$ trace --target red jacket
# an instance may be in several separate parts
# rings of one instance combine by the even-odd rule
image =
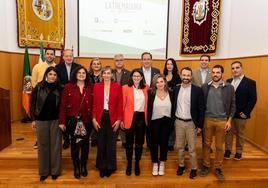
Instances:
[[[123,120],[123,108],[122,104],[123,102],[121,85],[115,82],[111,82],[110,89],[108,107],[109,105],[109,115],[112,126],[117,120]],[[104,108],[104,82],[99,82],[101,83],[96,83],[94,86],[94,93],[93,112],[93,119],[94,117],[101,126],[101,121],[102,115]]]
[[[86,94],[83,102],[80,109],[82,116],[83,123],[85,124],[89,123],[92,119],[92,113],[93,93],[93,86],[89,83],[84,89],[83,94],[81,94],[79,88],[76,83],[69,83],[65,85],[61,100],[60,110],[59,121],[60,124],[65,124],[66,116],[70,116],[75,117],[78,115],[79,108],[85,91],[86,91]]]
[[[132,122],[134,113],[134,88],[132,87],[127,86],[129,85],[124,85],[122,88],[123,98],[123,102],[124,120],[124,128],[126,129],[130,129],[131,127]],[[146,87],[142,89],[145,99],[144,111],[146,126],[147,124],[147,112],[148,94],[148,87],[146,84]]]

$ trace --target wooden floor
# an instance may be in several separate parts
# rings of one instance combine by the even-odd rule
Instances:
[[[117,172],[108,178],[100,178],[98,172],[95,168],[96,148],[90,148],[89,161],[88,170],[89,168],[89,175],[78,180],[73,177],[72,163],[70,159],[70,150],[63,150],[62,171],[62,175],[54,182],[50,177],[43,183],[39,182],[37,159],[37,150],[32,149],[35,140],[33,132],[29,124],[12,123],[12,145],[0,152],[0,187],[76,187],[121,188],[125,187],[130,188],[142,188],[161,187],[165,188],[169,187],[173,188],[178,187],[186,188],[191,187],[201,187],[208,188],[213,187],[222,188],[220,187],[229,188],[233,187],[250,188],[261,187],[268,188],[268,154],[260,150],[248,143],[245,144],[245,150],[242,161],[236,161],[232,159],[224,161],[223,168],[226,180],[223,182],[218,181],[212,172],[205,178],[198,177],[194,180],[189,179],[189,158],[187,155],[186,166],[188,169],[183,176],[179,177],[175,175],[178,164],[176,151],[169,152],[168,156],[168,160],[166,164],[166,175],[162,177],[153,177],[151,174],[151,164],[149,152],[145,150],[141,162],[141,176],[137,177],[133,175],[129,177],[125,176],[125,154],[120,142],[118,142],[117,156],[118,168]],[[199,165],[201,162],[201,155],[200,138],[198,138],[197,149],[198,159]],[[19,138],[24,138],[24,140],[15,140]],[[212,158],[214,158],[213,154],[212,152]]]

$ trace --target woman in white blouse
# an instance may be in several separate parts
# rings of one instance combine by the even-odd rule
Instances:
[[[169,91],[166,79],[164,75],[159,74],[154,76],[152,86],[148,93],[148,127],[150,144],[151,158],[153,165],[152,171],[152,175],[156,176],[159,175],[161,176],[165,174],[165,163],[167,159],[168,145],[168,141],[169,135],[171,128],[171,119],[172,99],[172,95]],[[158,158],[158,152],[160,146],[160,155]]]

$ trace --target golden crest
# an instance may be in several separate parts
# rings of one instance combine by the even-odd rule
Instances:
[[[47,21],[49,21],[53,16],[53,7],[51,2],[49,1],[51,0],[32,0],[32,8],[36,16],[42,20]]]

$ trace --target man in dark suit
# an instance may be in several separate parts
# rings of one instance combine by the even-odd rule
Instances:
[[[57,71],[58,71],[61,84],[64,85],[68,83],[71,77],[71,75],[72,71],[80,65],[74,62],[73,63],[74,58],[73,55],[73,51],[69,49],[65,49],[63,53],[63,57],[64,63],[61,63],[57,65],[56,66]]]
[[[224,159],[230,159],[231,150],[232,150],[233,136],[235,133],[236,137],[236,152],[234,158],[236,160],[240,160],[242,156],[243,147],[244,143],[244,135],[246,120],[250,118],[250,114],[253,109],[255,105],[257,100],[256,87],[256,82],[253,80],[248,78],[244,75],[242,63],[238,61],[236,61],[231,64],[233,78],[226,80],[234,86],[235,91],[236,105],[236,111],[234,117],[232,121],[232,126],[230,131],[226,134],[225,150]]]
[[[174,87],[174,91],[173,92],[174,98],[172,114],[173,118],[175,121],[176,143],[179,151],[179,164],[177,172],[177,175],[181,176],[185,172],[184,156],[185,142],[188,143],[191,165],[190,179],[194,179],[197,175],[197,166],[196,147],[196,143],[197,133],[200,133],[202,129],[204,120],[204,114],[205,110],[204,97],[201,88],[195,85],[191,84],[192,75],[192,71],[190,67],[186,67],[181,69],[181,76],[182,84]]]
[[[142,64],[143,64],[141,68],[141,71],[143,72],[145,79],[146,83],[150,88],[151,86],[151,85],[153,78],[156,74],[160,74],[160,70],[156,68],[152,67],[152,54],[148,52],[144,52],[144,54],[143,52],[141,56]]]
[[[71,78],[71,74],[74,69],[80,66],[80,65],[74,62],[73,63],[74,58],[73,55],[73,51],[69,49],[65,49],[63,53],[63,57],[64,63],[59,63],[61,64],[56,65],[56,69],[57,69],[59,75],[60,83],[63,85],[67,84]],[[70,142],[69,133],[70,135],[69,130],[65,129],[67,130],[63,133],[64,144],[63,142],[63,149],[65,149],[69,148]]]
[[[124,58],[123,54],[116,54],[114,57],[114,62],[115,68],[113,74],[114,77],[116,82],[117,82],[122,86],[128,84],[129,79],[130,75],[130,71],[124,68]],[[125,136],[125,132],[120,129],[119,132],[120,137],[122,142],[122,146],[125,147],[126,141]]]

